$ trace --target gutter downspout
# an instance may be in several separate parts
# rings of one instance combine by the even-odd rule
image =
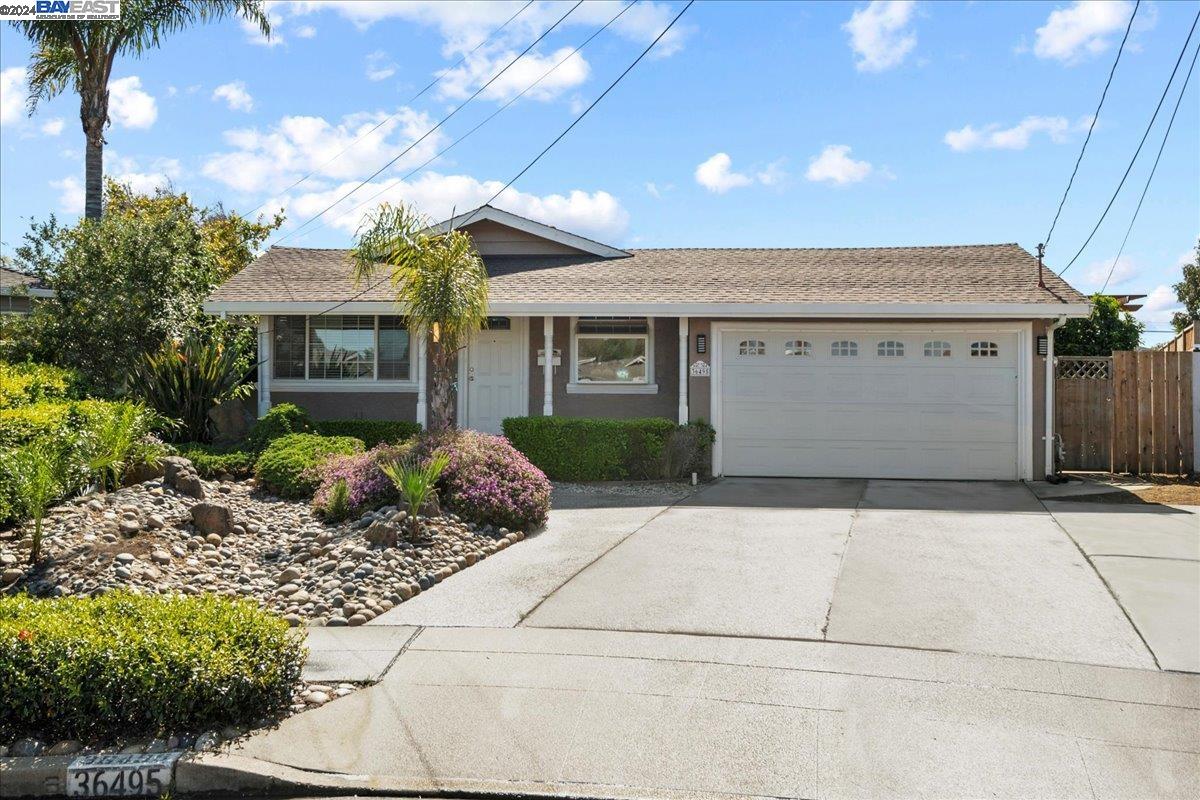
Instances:
[[[1054,465],[1055,442],[1054,435],[1054,415],[1055,397],[1054,393],[1055,373],[1055,343],[1054,332],[1067,323],[1067,317],[1061,316],[1048,326],[1046,331],[1047,341],[1047,351],[1045,375],[1045,433],[1044,440],[1045,470],[1046,480],[1052,483],[1058,482]]]

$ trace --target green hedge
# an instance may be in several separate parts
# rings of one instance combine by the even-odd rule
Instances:
[[[257,453],[234,446],[189,442],[176,445],[179,455],[187,458],[192,462],[200,476],[207,479],[217,479],[226,473],[236,478],[245,478],[253,475]]]
[[[419,423],[404,421],[349,419],[315,421],[316,432],[324,436],[349,436],[362,440],[365,446],[369,449],[381,444],[395,444],[404,442],[420,434],[422,429]]]
[[[362,440],[350,437],[325,437],[315,434],[299,433],[285,435],[272,441],[258,458],[255,467],[255,474],[260,483],[281,497],[289,499],[304,499],[312,497],[320,482],[320,476],[315,468],[332,455],[346,455],[364,451]]]
[[[90,598],[35,599],[23,594],[0,599],[0,741],[33,734],[52,740],[118,737],[126,738],[249,724],[287,709],[306,654],[299,638],[290,634],[287,623],[247,602],[210,595],[195,597],[140,596],[120,591]]]
[[[0,362],[0,409],[16,407],[47,400],[58,400],[75,399],[81,397],[82,377],[73,370],[45,364]]]
[[[503,429],[506,436],[532,463],[554,480],[585,481],[679,477],[685,472],[679,462],[687,459],[672,457],[677,437],[693,426],[680,426],[666,418],[616,419],[549,417],[516,417],[503,420]]]
[[[311,418],[306,410],[292,403],[282,403],[271,407],[264,416],[255,422],[247,439],[248,448],[260,453],[275,439],[292,433],[313,433],[315,429]]]
[[[102,400],[83,400],[79,401],[45,401],[8,408],[0,408],[0,447],[12,447],[27,443],[35,438],[49,434],[72,433],[90,428],[107,415],[114,403]]]

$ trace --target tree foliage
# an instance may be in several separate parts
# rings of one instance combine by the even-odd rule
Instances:
[[[388,269],[399,312],[407,316],[410,329],[420,335],[431,334],[430,365],[429,430],[439,431],[452,427],[454,408],[452,386],[457,355],[486,322],[488,305],[488,281],[486,269],[469,234],[461,230],[434,232],[424,218],[408,207],[383,204],[367,221],[354,250],[354,276],[357,282],[371,280],[381,267]]]
[[[106,186],[108,211],[101,220],[80,220],[75,226],[62,226],[53,215],[45,222],[35,222],[16,251],[17,265],[52,286],[56,295],[36,304],[32,314],[10,330],[14,360],[27,357],[80,370],[96,394],[120,395],[144,354],[158,351],[165,342],[197,329],[238,348],[249,360],[256,335],[250,329],[204,315],[201,302],[219,283],[248,264],[255,249],[283,222],[281,216],[267,222],[252,222],[236,215],[194,206],[186,195],[160,190],[151,196],[139,195],[112,181]]]
[[[1109,356],[1114,351],[1134,350],[1139,346],[1142,332],[1145,326],[1129,313],[1122,310],[1117,300],[1113,296],[1096,294],[1092,298],[1092,311],[1089,317],[1069,320],[1055,335],[1055,354],[1066,356]]]
[[[1185,311],[1173,313],[1172,324],[1176,331],[1180,332],[1200,318],[1200,240],[1198,240],[1191,262],[1182,267],[1183,276],[1181,282],[1172,285],[1178,299],[1184,306]]]

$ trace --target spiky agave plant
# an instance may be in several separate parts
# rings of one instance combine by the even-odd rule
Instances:
[[[418,515],[435,491],[436,482],[449,464],[449,457],[445,452],[437,451],[424,463],[413,460],[386,462],[381,464],[380,468],[393,482],[402,496],[408,508],[407,522],[410,539],[416,540],[420,534],[420,526]]]

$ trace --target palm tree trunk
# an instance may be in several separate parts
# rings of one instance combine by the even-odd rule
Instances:
[[[103,166],[104,128],[108,118],[108,90],[103,87],[85,87],[81,87],[81,119],[86,138],[85,165],[85,219],[99,220],[102,214],[103,184]]]
[[[436,432],[447,430],[453,426],[454,408],[452,363],[448,351],[441,343],[431,342],[431,362],[429,396],[429,430]]]

